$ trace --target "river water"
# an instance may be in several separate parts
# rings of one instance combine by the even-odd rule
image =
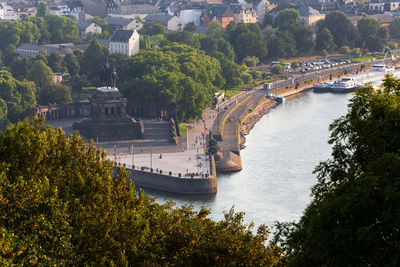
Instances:
[[[352,96],[348,94],[317,94],[310,92],[290,99],[273,109],[258,122],[246,138],[246,148],[241,151],[243,170],[239,172],[218,176],[218,193],[214,196],[184,196],[145,190],[151,195],[157,197],[159,202],[163,202],[165,198],[171,198],[178,206],[192,203],[197,210],[202,206],[211,209],[211,218],[218,220],[223,219],[223,212],[234,206],[236,211],[245,211],[245,223],[253,222],[257,226],[261,224],[272,226],[275,221],[289,221],[298,220],[311,199],[310,195],[312,186],[316,183],[316,175],[312,173],[316,165],[330,156],[331,147],[327,142],[330,134],[328,130],[329,124],[335,119],[346,113],[348,101]]]

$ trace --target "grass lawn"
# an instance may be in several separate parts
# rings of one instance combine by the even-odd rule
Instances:
[[[186,134],[187,132],[187,126],[181,123],[179,125],[180,134],[183,135],[181,134]]]

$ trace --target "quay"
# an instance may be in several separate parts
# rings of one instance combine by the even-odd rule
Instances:
[[[161,146],[158,151],[149,154],[149,150],[134,156],[134,165],[128,148],[125,149],[126,153],[113,158],[109,155],[109,158],[116,161],[118,165],[124,166],[132,173],[131,178],[137,186],[184,194],[215,194],[217,190],[217,173],[240,171],[242,166],[240,151],[244,146],[244,137],[264,114],[280,103],[266,97],[266,91],[262,85],[252,90],[241,93],[222,103],[214,109],[209,108],[204,113],[201,121],[189,124],[183,151],[165,153]],[[306,74],[298,77],[294,80],[285,80],[275,82],[272,87],[273,94],[280,97],[290,98],[312,89],[312,84],[318,81],[321,77],[334,79],[345,75],[360,74],[360,64],[354,64],[345,68],[338,68],[330,72]],[[204,149],[204,142],[210,139],[209,132],[220,146],[222,154],[222,160],[215,160],[213,156],[208,156]],[[382,79],[375,76],[368,77],[365,73],[363,82],[373,77],[375,82]],[[364,73],[368,70],[368,65],[364,69]]]

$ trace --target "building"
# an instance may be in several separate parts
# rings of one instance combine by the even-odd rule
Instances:
[[[160,24],[164,26],[168,31],[175,31],[182,30],[182,23],[179,17],[166,14],[154,13],[155,14],[150,14],[145,17],[144,18],[145,22],[153,25],[154,24]]]
[[[184,8],[186,9],[181,9],[179,12],[179,17],[183,26],[184,26],[192,22],[194,23],[196,27],[199,27],[201,24],[202,9],[198,8],[197,9],[193,8]]]
[[[83,21],[81,22],[77,22],[77,25],[76,25],[80,32],[80,35],[82,39],[86,39],[86,37],[88,33],[97,34],[101,34],[102,32],[102,28],[98,25],[92,22]]]
[[[14,8],[10,5],[6,3],[0,3],[0,19],[3,20],[10,20],[15,21],[19,19],[19,17],[17,13]]]
[[[258,21],[258,16],[255,9],[254,9],[252,4],[246,4],[248,3],[244,4],[232,6],[230,8],[234,14],[234,21],[239,24],[240,23],[257,23]]]
[[[234,14],[231,9],[227,6],[223,5],[214,5],[216,6],[211,6],[207,8],[203,11],[201,19],[204,26],[208,26],[208,23],[216,20],[220,22],[223,28],[226,28],[229,24],[230,22],[234,21]]]
[[[116,30],[110,39],[109,46],[110,54],[115,53],[122,53],[129,56],[133,55],[139,52],[139,35],[136,30]]]
[[[366,18],[371,18],[377,20],[381,25],[382,26],[387,26],[391,23],[394,18],[391,14],[376,14],[374,15],[355,16],[349,17],[349,18],[354,25],[357,26],[358,23],[361,19]]]
[[[300,16],[299,20],[303,25],[308,26],[312,26],[316,24],[319,20],[321,20],[325,19],[325,14],[322,14],[317,10],[311,7],[303,5],[301,5],[296,8],[299,12]]]
[[[86,45],[76,45],[72,43],[63,43],[61,44],[56,44],[38,45],[34,45],[26,44],[16,48],[16,52],[21,56],[29,57],[33,57],[35,56],[42,50],[46,51],[47,55],[51,55],[50,54],[55,51],[59,51],[61,55],[64,55],[68,53],[71,53],[75,50],[79,50],[77,49],[84,51],[86,50],[88,46]]]
[[[398,0],[373,0],[368,3],[368,12],[371,13],[376,13],[393,12],[400,11],[400,1]]]
[[[112,29],[115,30],[119,29],[120,30],[138,30],[142,28],[143,24],[138,21],[138,20],[130,18],[117,17],[111,16],[107,16],[109,17],[106,17],[107,22]]]

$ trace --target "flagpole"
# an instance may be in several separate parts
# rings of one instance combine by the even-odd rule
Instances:
[[[151,164],[150,168],[152,169],[152,147],[151,145],[150,156],[150,166]]]
[[[134,169],[134,147],[132,143],[131,147],[132,161],[132,169]]]

